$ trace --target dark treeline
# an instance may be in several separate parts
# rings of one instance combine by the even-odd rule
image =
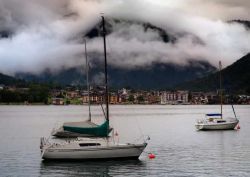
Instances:
[[[22,103],[26,102],[31,103],[42,103],[47,104],[48,100],[49,92],[49,88],[47,85],[35,84],[30,84],[27,89],[28,90],[24,90],[16,88],[15,90],[10,90],[6,89],[0,90],[0,102],[3,103]]]

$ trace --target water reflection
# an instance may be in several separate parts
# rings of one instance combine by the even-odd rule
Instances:
[[[43,176],[65,176],[69,177],[70,176],[74,177],[79,176],[104,176],[102,177],[116,176],[133,175],[130,173],[134,170],[137,170],[145,167],[145,163],[139,160],[124,160],[120,161],[116,160],[108,161],[74,161],[70,162],[54,161],[42,161],[40,165],[40,175]]]

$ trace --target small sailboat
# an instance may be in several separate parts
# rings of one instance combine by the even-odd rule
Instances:
[[[197,130],[234,130],[238,123],[239,123],[239,119],[238,121],[237,117],[233,118],[222,118],[222,114],[218,113],[214,113],[216,114],[206,114],[204,119],[200,120],[199,119],[195,125],[195,126]]]
[[[221,62],[219,62],[220,74],[220,100],[221,108],[220,106],[221,112],[219,113],[206,114],[204,119],[198,120],[195,125],[196,129],[199,130],[234,130],[237,125],[239,122],[239,121],[236,115],[233,105],[232,104],[232,109],[234,113],[235,117],[233,118],[224,118],[222,113],[223,109],[222,105],[223,101],[222,96],[222,91],[221,86],[222,88],[221,75],[221,71],[222,67]]]
[[[86,40],[84,40],[85,45],[85,49],[86,69],[86,79],[88,94],[88,118],[86,121],[72,122],[65,122],[62,126],[58,128],[54,128],[51,133],[52,136],[59,138],[67,138],[86,137],[106,137],[112,130],[112,129],[109,125],[109,120],[108,122],[105,118],[105,122],[103,124],[99,125],[96,124],[91,121],[90,99],[90,94],[89,75],[89,64],[87,55],[87,51]]]
[[[105,72],[105,98],[106,108],[105,115],[106,119],[105,123],[101,125],[101,127],[96,128],[96,126],[90,127],[84,127],[80,129],[82,133],[98,135],[102,134],[101,138],[97,136],[89,137],[83,137],[72,139],[62,139],[58,142],[50,142],[50,140],[43,137],[41,139],[40,146],[42,158],[46,160],[82,160],[105,159],[122,159],[126,158],[133,159],[138,159],[141,154],[147,146],[147,141],[143,138],[143,143],[138,143],[138,141],[135,143],[121,143],[115,142],[114,133],[113,136],[108,136],[110,130],[108,124],[109,126],[109,105],[108,94],[107,71],[106,49],[105,30],[105,21],[102,15],[103,32],[104,50]],[[75,130],[69,129],[67,130],[71,131],[78,133],[76,126],[72,126]]]

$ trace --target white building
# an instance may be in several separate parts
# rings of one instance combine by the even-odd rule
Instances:
[[[2,84],[0,84],[0,90],[3,90],[4,89],[4,85]]]
[[[161,104],[187,104],[188,102],[188,91],[163,91],[161,94]]]

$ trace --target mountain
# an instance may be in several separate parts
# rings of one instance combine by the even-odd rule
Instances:
[[[113,66],[109,65],[109,82],[110,86],[114,88],[129,87],[139,89],[162,89],[171,87],[174,85],[197,78],[204,76],[211,72],[216,70],[216,68],[212,66],[207,62],[199,61],[194,61],[193,62],[191,58],[185,66],[177,65],[170,63],[154,63],[150,66],[144,67],[144,66],[131,69],[127,69]],[[49,70],[44,71],[42,74],[38,75],[27,73],[18,73],[16,77],[30,81],[49,82],[66,85],[85,85],[85,78],[82,67],[75,67],[77,68],[63,69],[59,73],[54,73]],[[138,25],[142,27],[144,31],[153,31],[159,34],[161,40],[166,43],[175,43],[176,40],[174,36],[169,35],[166,31],[151,24],[132,21],[112,19],[108,19],[106,22],[106,26],[107,34],[111,33],[115,30],[117,30],[117,26],[127,28],[133,25]],[[103,76],[103,65],[102,60],[97,59],[93,59],[92,62],[96,62],[101,61],[100,63],[94,63],[90,73],[92,82],[95,84],[99,84]],[[97,24],[86,34],[87,37],[92,38],[98,37],[101,33],[100,28],[100,24]],[[86,35],[82,34],[81,34],[83,38]]]
[[[250,21],[242,20],[232,20],[228,22],[231,23],[238,23],[244,25],[249,31],[250,27]]]
[[[0,85],[2,84],[7,86],[12,85],[24,85],[27,83],[23,80],[14,78],[15,77],[8,76],[0,73]]]
[[[142,26],[144,31],[146,32],[150,30],[154,30],[153,31],[158,33],[162,40],[163,41],[167,43],[168,42],[175,42],[176,40],[176,38],[175,37],[170,35],[164,30],[149,23],[144,23],[137,21],[124,20],[114,19],[106,19],[106,26],[105,24],[106,29],[106,33],[107,35],[111,34],[114,30],[114,28],[117,24],[118,26],[120,25],[126,28],[128,28],[132,25],[138,25]],[[83,37],[88,36],[86,37],[93,38],[94,38],[98,36],[101,36],[101,30],[102,28],[101,23],[99,23],[88,31],[87,34],[83,34]]]
[[[192,62],[191,60],[187,66],[179,66],[172,64],[162,64],[156,63],[149,67],[138,68],[131,70],[119,68],[115,68],[111,66],[108,67],[109,83],[111,88],[116,88],[129,87],[139,89],[162,89],[169,88],[179,83],[187,81],[204,76],[211,72],[217,70],[212,66],[205,62]],[[35,75],[24,73],[18,75],[19,78],[24,79],[28,81],[49,82],[66,85],[85,85],[85,76],[81,68],[70,68],[72,69],[63,70],[58,73],[54,73],[47,71],[39,75]],[[96,68],[91,68],[90,77],[92,84],[99,84],[103,78],[103,67],[94,67]],[[102,66],[103,64],[98,65]]]
[[[191,61],[188,66],[180,66],[172,64],[161,64],[157,63],[147,68],[138,68],[135,70],[123,70],[115,68],[110,70],[110,82],[111,86],[120,88],[123,87],[128,86],[132,88],[141,89],[163,89],[170,88],[178,83],[201,77],[216,69],[207,63],[201,62],[196,63]]]
[[[230,93],[241,93],[243,94],[250,93],[250,53],[238,60],[236,62],[222,70],[221,75],[222,73],[222,81],[223,89]],[[219,88],[219,72],[216,72],[205,77],[188,82],[182,83],[184,84],[177,85],[177,88],[182,89],[186,89],[194,91],[213,91]]]
[[[1,31],[0,32],[0,38],[6,38],[10,37],[11,33],[8,31],[3,31],[5,30]]]

